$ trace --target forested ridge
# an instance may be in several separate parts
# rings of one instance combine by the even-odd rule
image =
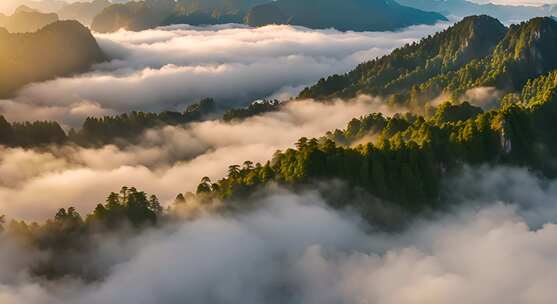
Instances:
[[[221,116],[223,121],[228,122],[240,121],[254,116],[273,111],[278,111],[284,103],[277,100],[262,100],[254,102],[247,106],[225,110],[219,109],[219,105],[211,98],[206,98],[190,105],[183,112],[171,111],[164,111],[159,113],[135,111],[117,115],[98,117],[89,117],[85,119],[80,128],[70,130],[66,133],[57,121],[30,121],[9,123],[4,116],[0,115],[0,146],[32,148],[50,145],[75,144],[85,147],[97,147],[109,144],[131,144],[136,143],[144,132],[150,129],[161,128],[168,126],[186,126],[191,123]]]
[[[404,104],[423,109],[424,104],[442,95],[458,98],[469,89],[480,87],[494,87],[507,93],[519,91],[526,81],[551,71],[557,67],[557,60],[554,55],[557,51],[557,22],[551,18],[535,18],[523,23],[506,28],[496,19],[486,16],[470,16],[446,30],[414,44],[404,46],[381,58],[362,64],[352,71],[343,75],[333,75],[302,91],[299,98],[327,99],[334,97],[351,97],[362,94],[388,97],[391,102]]]
[[[456,77],[447,83],[457,83],[469,78],[479,82],[464,83],[463,87],[492,84],[500,88],[509,85],[507,92],[499,101],[497,108],[486,110],[455,98],[425,111],[387,116],[375,113],[351,120],[343,130],[332,130],[319,138],[300,138],[293,148],[277,152],[266,163],[257,163],[247,160],[242,164],[231,164],[226,177],[213,181],[205,176],[194,191],[177,194],[174,205],[164,210],[156,197],[134,188],[123,187],[119,193],[112,193],[89,214],[83,218],[74,208],[60,209],[53,219],[41,224],[13,220],[8,223],[0,216],[0,227],[27,246],[53,253],[38,261],[33,267],[34,275],[56,278],[72,275],[88,280],[97,280],[104,276],[87,263],[87,249],[98,244],[100,235],[109,235],[118,239],[146,228],[170,223],[180,215],[181,209],[193,205],[219,212],[233,212],[247,208],[252,196],[274,184],[296,191],[310,185],[326,193],[318,184],[341,180],[350,194],[361,193],[365,199],[352,200],[350,195],[341,197],[330,196],[328,202],[335,208],[348,208],[359,211],[372,224],[391,224],[376,211],[377,203],[401,212],[403,223],[414,216],[448,207],[444,197],[443,181],[466,166],[505,165],[524,167],[542,176],[553,178],[557,176],[557,129],[554,122],[557,115],[557,70],[550,52],[554,46],[555,22],[541,17],[506,29],[490,17],[471,17],[442,33],[411,46],[397,50],[391,55],[368,64],[377,83],[391,83],[404,89],[403,83],[414,83],[410,75],[399,78],[393,75],[427,74],[435,71],[420,68],[434,64],[447,72],[433,77]],[[180,124],[198,120],[215,109],[214,100],[206,99],[182,112],[146,113],[87,119],[82,129],[66,136],[58,124],[46,122],[11,124],[0,118],[0,141],[40,138],[46,142],[82,141],[82,145],[99,145],[113,142],[117,138],[132,137],[153,126]],[[276,109],[281,104],[273,101],[256,103],[246,108],[229,112],[223,117],[226,121],[241,119]],[[479,35],[483,35],[464,42],[450,35]],[[66,258],[84,262],[77,268],[74,263],[65,263]],[[465,46],[470,43],[484,46],[473,51]],[[36,143],[16,142],[21,146],[32,146]],[[422,84],[412,84],[412,91],[421,88]],[[490,28],[485,31],[479,30],[478,23]],[[422,47],[441,43],[442,48]],[[483,73],[469,73],[474,66]],[[462,58],[472,58],[473,65]],[[496,43],[491,42],[492,37],[499,37]]]
[[[227,177],[212,184],[203,181],[197,192],[222,199],[241,197],[252,193],[263,185],[274,182],[285,185],[303,184],[318,180],[339,179],[362,189],[381,199],[395,203],[408,210],[417,211],[434,207],[439,203],[441,179],[464,165],[499,164],[525,166],[549,176],[556,176],[557,169],[549,160],[557,154],[557,129],[553,127],[552,121],[557,113],[556,81],[554,73],[529,82],[522,93],[506,96],[503,107],[485,113],[467,103],[457,104],[445,103],[429,118],[411,115],[399,115],[389,118],[376,114],[353,120],[346,129],[331,132],[325,137],[318,139],[301,138],[296,144],[296,148],[276,153],[272,160],[263,165],[247,162],[242,166],[232,165]],[[346,145],[369,135],[375,136],[373,142],[352,146]],[[532,88],[544,88],[536,92],[532,94]]]
[[[11,33],[0,27],[0,78],[0,98],[6,98],[11,96],[24,85],[34,82],[48,80],[56,77],[65,76],[85,71],[92,65],[107,59],[88,28],[75,21],[58,21],[48,25],[33,33]]]
[[[118,115],[86,118],[80,129],[70,129],[68,133],[63,130],[59,123],[52,121],[18,122],[10,123],[0,114],[0,145],[29,148],[51,145],[74,144],[86,147],[96,147],[108,144],[127,143],[135,143],[145,130],[159,127],[183,125],[202,120],[207,116],[215,113],[217,106],[213,99],[206,98],[187,107],[183,112],[167,111],[156,113],[135,111]]]
[[[407,210],[416,211],[435,207],[440,201],[440,184],[443,178],[466,165],[501,164],[524,166],[550,177],[557,175],[557,169],[551,159],[557,155],[557,131],[552,122],[557,113],[556,82],[557,22],[549,18],[537,18],[506,29],[495,19],[483,15],[466,18],[446,31],[415,44],[396,50],[392,54],[361,66],[345,76],[334,76],[303,92],[301,97],[315,97],[308,93],[323,88],[322,84],[335,81],[369,85],[364,87],[375,93],[396,92],[395,102],[421,106],[423,115],[407,114],[390,117],[374,114],[351,121],[345,130],[336,130],[319,139],[300,138],[295,148],[277,152],[268,163],[255,165],[248,161],[243,166],[232,165],[227,177],[214,183],[202,182],[198,190],[202,195],[222,199],[242,197],[271,182],[287,185],[307,184],[317,180],[340,179],[381,199],[392,202]],[[458,99],[465,90],[479,86],[493,86],[509,93],[499,99],[499,107],[488,112]],[[453,97],[432,112],[423,107],[429,101],[448,89]],[[416,75],[433,75],[425,82],[420,84]],[[347,92],[338,89],[341,95]]]
[[[247,161],[240,165],[231,165],[227,177],[214,182],[205,176],[194,193],[190,192],[178,194],[174,205],[164,210],[156,197],[131,187],[123,187],[120,192],[109,194],[105,202],[98,205],[93,212],[82,218],[75,208],[62,209],[50,220],[41,224],[13,220],[0,226],[8,233],[28,246],[53,253],[35,263],[33,270],[35,275],[58,278],[70,275],[96,281],[104,275],[86,262],[88,248],[97,244],[100,235],[126,239],[128,233],[171,222],[180,217],[182,208],[191,208],[192,204],[220,212],[232,212],[249,208],[250,196],[273,182],[294,190],[312,184],[319,189],[318,182],[337,179],[347,184],[347,193],[365,192],[364,199],[354,200],[349,195],[331,196],[328,201],[334,208],[354,208],[373,224],[400,225],[378,212],[376,206],[379,201],[404,215],[396,220],[405,222],[417,214],[445,208],[442,196],[442,181],[465,165],[500,164],[523,166],[550,177],[557,176],[557,167],[550,160],[557,155],[557,129],[552,126],[557,112],[557,70],[528,82],[521,92],[505,96],[501,108],[485,112],[467,103],[449,102],[442,105],[429,118],[412,114],[399,114],[389,118],[377,113],[353,119],[345,129],[332,131],[319,138],[301,138],[292,149],[276,153],[266,164],[257,164]],[[375,138],[367,143],[354,146],[354,142],[372,134]],[[63,262],[68,258],[85,261],[79,267]]]

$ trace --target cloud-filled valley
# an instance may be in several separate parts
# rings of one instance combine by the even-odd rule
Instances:
[[[132,185],[158,195],[163,202],[170,202],[180,191],[193,191],[204,175],[215,179],[223,176],[229,165],[242,163],[246,160],[264,162],[271,158],[275,150],[289,148],[302,136],[318,137],[335,128],[343,128],[350,119],[373,112],[383,112],[388,115],[394,112],[379,99],[364,96],[351,102],[318,103],[311,101],[291,102],[280,111],[254,117],[239,123],[227,123],[215,120],[191,124],[185,127],[171,127],[149,130],[144,133],[142,143],[121,148],[111,145],[95,149],[68,146],[39,150],[26,150],[18,148],[4,148],[0,156],[0,209],[13,218],[43,219],[51,216],[61,206],[76,205],[82,212],[89,212],[97,204],[103,201],[108,193],[123,185]],[[46,196],[36,196],[35,193],[51,193]]]
[[[520,190],[538,194],[529,197],[492,190],[488,196],[475,196],[484,203],[456,209],[434,220],[418,221],[403,233],[368,233],[362,220],[354,213],[335,211],[327,207],[318,193],[311,191],[295,194],[276,189],[258,203],[257,209],[230,217],[209,215],[179,224],[171,229],[150,230],[117,245],[108,238],[92,254],[99,267],[108,267],[108,275],[102,282],[90,284],[70,279],[44,284],[26,277],[25,259],[38,258],[44,253],[23,253],[18,246],[10,243],[0,249],[0,262],[11,267],[0,269],[0,300],[4,303],[54,304],[71,302],[81,304],[106,303],[117,297],[120,303],[178,303],[185,300],[201,303],[258,303],[262,301],[274,303],[367,303],[390,304],[448,303],[551,303],[555,296],[552,280],[557,273],[554,261],[557,256],[557,226],[553,223],[555,207],[553,201],[557,187],[554,180],[546,187],[544,182],[523,169],[505,168],[475,168],[456,179],[452,194],[482,193],[484,185],[515,183],[521,185]],[[538,226],[540,218],[531,214],[543,215],[544,226]]]
[[[93,65],[89,71],[23,86],[11,99],[0,100],[0,304],[173,304],[184,303],[207,304],[449,304],[553,304],[557,295],[557,171],[554,117],[557,113],[557,62],[552,56],[557,48],[557,23],[551,18],[539,18],[509,28],[488,16],[475,16],[432,26],[413,26],[397,32],[343,32],[332,29],[315,30],[283,24],[253,28],[236,24],[200,26],[175,25],[134,32],[122,30],[109,34],[91,33],[110,61]],[[354,72],[319,81],[322,77],[350,72],[361,63],[390,53],[393,49],[412,44],[378,61],[363,65]],[[84,119],[124,113],[129,114],[105,119]],[[280,103],[251,102],[260,99],[279,99]]]
[[[28,120],[53,119],[69,125],[79,125],[85,117],[92,115],[97,116],[136,110],[156,111],[171,110],[182,110],[189,104],[202,98],[211,97],[224,107],[245,105],[256,99],[270,97],[287,98],[298,93],[302,88],[330,74],[347,72],[361,62],[386,54],[393,49],[445,28],[449,24],[439,24],[435,26],[415,26],[399,32],[340,32],[333,30],[312,30],[289,26],[268,26],[256,29],[233,25],[199,27],[175,26],[139,32],[129,32],[123,31],[112,34],[96,34],[99,44],[112,61],[96,66],[92,72],[72,77],[32,84],[22,89],[15,99],[0,101],[0,112],[11,120]]]

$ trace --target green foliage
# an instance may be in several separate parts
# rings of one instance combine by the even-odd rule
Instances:
[[[228,122],[237,120],[240,121],[253,116],[259,115],[265,113],[279,110],[281,106],[281,102],[277,100],[261,100],[263,101],[252,102],[248,107],[228,110],[223,116],[223,120]]]
[[[474,16],[466,18],[445,31],[424,39],[419,43],[405,46],[384,57],[362,64],[350,73],[343,75],[335,75],[319,81],[315,86],[307,88],[300,94],[300,98],[309,98],[324,99],[332,97],[352,97],[361,93],[384,96],[389,96],[393,102],[407,105],[423,111],[423,105],[442,94],[456,98],[460,97],[469,89],[477,87],[493,87],[506,92],[519,92],[528,80],[550,72],[557,67],[557,22],[551,18],[535,18],[527,22],[511,26],[508,30],[495,19],[485,16]]]
[[[119,193],[111,193],[104,204],[99,204],[95,210],[84,220],[74,207],[60,209],[53,218],[42,224],[33,223],[29,224],[23,221],[12,220],[6,228],[6,233],[33,249],[51,253],[34,263],[32,274],[49,278],[61,278],[69,275],[78,276],[84,279],[98,279],[100,274],[96,272],[97,268],[94,261],[87,258],[87,252],[93,247],[98,245],[99,235],[118,237],[125,231],[132,232],[155,225],[164,217],[163,210],[156,196],[145,193],[134,188],[123,187]],[[0,231],[4,220],[3,215],[0,219]],[[72,259],[78,260],[80,263],[73,263]],[[128,234],[124,233],[123,238]]]
[[[0,115],[0,145],[26,147],[33,147],[51,144],[61,144],[66,142],[67,138],[65,133],[58,123],[45,121],[15,123],[11,124],[6,121],[4,117]]]
[[[474,118],[483,113],[482,109],[478,107],[473,106],[469,103],[465,102],[461,104],[453,104],[449,102],[442,104],[435,114],[433,118],[437,123],[443,123],[452,122],[465,121],[469,119]]]
[[[509,103],[500,109],[484,112],[466,102],[461,104],[447,103],[440,106],[431,118],[427,119],[413,115],[397,115],[391,118],[384,117],[380,114],[373,114],[351,121],[345,130],[337,130],[318,140],[302,138],[295,144],[296,148],[276,152],[271,161],[264,165],[231,166],[227,177],[204,189],[204,197],[212,189],[212,196],[226,199],[246,196],[270,182],[293,186],[306,184],[321,180],[340,179],[354,187],[360,188],[381,199],[395,203],[404,210],[417,211],[436,207],[440,202],[440,183],[442,178],[466,164],[472,165],[501,163],[526,166],[550,176],[557,175],[557,168],[547,162],[557,155],[557,129],[550,126],[551,122],[557,114],[557,92],[555,84],[555,75],[551,74],[530,82],[529,88],[525,88],[525,96],[533,96],[531,87],[539,87],[550,91],[534,93],[536,102]],[[345,147],[373,133],[376,138],[371,142],[353,147]]]
[[[321,141],[329,139],[338,144],[349,146],[359,142],[360,141],[370,141],[374,138],[389,138],[399,132],[406,130],[417,118],[417,116],[411,113],[401,114],[397,114],[390,118],[385,117],[379,113],[373,113],[358,119],[356,118],[352,119],[348,124],[346,130],[336,130],[332,132],[327,132],[326,137],[319,140]]]
[[[90,117],[85,120],[81,129],[76,132],[72,132],[69,139],[78,144],[84,146],[96,146],[115,143],[119,141],[133,141],[147,129],[159,127],[181,125],[201,120],[206,116],[216,111],[216,105],[213,99],[207,98],[189,106],[183,113],[167,111],[160,113],[133,112],[116,116],[107,116],[99,118]]]
[[[209,115],[216,112],[216,105],[213,99],[207,98],[191,105],[183,112],[175,112],[167,111],[160,113],[134,112],[113,116],[107,116],[99,118],[90,117],[85,120],[81,129],[77,131],[73,129],[67,135],[57,122],[42,121],[15,123],[11,124],[0,114],[0,145],[15,147],[34,147],[46,145],[57,145],[67,143],[72,143],[88,147],[110,144],[135,142],[144,131],[153,128],[168,126],[184,125],[193,122],[200,121]]]
[[[115,228],[127,222],[131,223],[135,227],[140,227],[149,224],[156,224],[158,217],[162,215],[162,208],[157,198],[153,195],[148,197],[146,193],[133,188],[123,187],[119,193],[112,192],[108,197],[105,204],[99,204],[91,215],[88,216],[87,221],[90,224],[100,224],[104,227]]]
[[[474,16],[466,18],[448,29],[433,36],[426,37],[418,43],[410,44],[395,50],[390,54],[360,65],[350,73],[343,75],[335,75],[325,79],[321,79],[315,86],[307,88],[300,94],[300,98],[311,98],[324,99],[336,96],[347,97],[362,93],[377,95],[403,94],[409,96],[413,87],[420,84],[437,75],[457,70],[472,60],[479,59],[489,55],[504,36],[506,31],[505,27],[496,19],[486,16]]]

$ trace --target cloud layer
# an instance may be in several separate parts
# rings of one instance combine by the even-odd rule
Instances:
[[[178,303],[185,301],[197,303],[372,303],[382,304],[509,303],[514,304],[553,303],[555,298],[554,279],[557,274],[557,228],[553,216],[556,181],[547,183],[521,169],[505,168],[472,169],[454,181],[455,185],[467,185],[463,188],[451,188],[453,193],[459,192],[475,198],[470,203],[432,221],[419,221],[405,232],[392,234],[376,233],[368,234],[363,223],[356,215],[327,208],[318,194],[310,191],[298,195],[276,190],[260,201],[258,209],[231,217],[207,216],[180,224],[173,229],[151,231],[116,246],[109,241],[97,248],[97,260],[115,259],[119,262],[111,265],[108,277],[97,285],[68,280],[46,284],[25,278],[24,258],[29,254],[18,254],[17,247],[4,246],[0,248],[0,261],[10,268],[0,270],[0,300],[4,303],[55,304],[66,303],[87,304],[108,303],[117,299],[121,304]],[[497,187],[487,195],[483,195],[483,184],[509,186],[521,183],[521,190],[537,195],[527,197],[518,192],[504,193]],[[546,214],[543,225],[538,227],[530,213]],[[479,206],[473,201],[484,201]]]
[[[107,146],[97,149],[87,149],[75,147],[65,147],[42,150],[4,149],[0,152],[0,214],[4,213],[13,218],[42,219],[52,216],[57,208],[75,204],[81,212],[88,212],[110,192],[119,190],[123,185],[133,186],[158,195],[162,201],[167,202],[173,199],[177,193],[194,190],[202,176],[220,178],[224,176],[229,165],[242,163],[246,160],[264,162],[271,158],[275,150],[291,147],[301,137],[320,137],[330,130],[344,127],[350,119],[372,112],[391,113],[381,100],[364,96],[350,102],[340,101],[326,104],[309,101],[291,102],[280,111],[254,117],[240,123],[225,123],[218,120],[192,124],[187,127],[171,127],[146,131],[140,144],[125,147]]]
[[[225,106],[244,105],[256,99],[279,95],[284,98],[298,93],[300,89],[327,75],[346,72],[362,62],[387,53],[393,49],[443,29],[448,24],[441,24],[434,26],[415,26],[399,32],[340,32],[333,30],[311,30],[299,27],[274,25],[255,29],[237,25],[225,25],[202,27],[180,25],[139,32],[119,32],[112,34],[96,34],[97,38],[103,50],[114,60],[97,66],[91,73],[34,84],[23,89],[15,101],[0,101],[0,112],[12,120],[54,119],[69,124],[79,124],[87,115],[99,115],[136,110],[160,111],[165,110],[181,110],[190,103],[204,97],[212,97]]]

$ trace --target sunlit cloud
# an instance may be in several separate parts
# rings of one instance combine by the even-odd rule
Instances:
[[[255,29],[239,25],[227,25],[200,27],[180,25],[139,32],[122,31],[111,34],[96,34],[102,48],[113,60],[108,63],[97,65],[92,73],[29,85],[21,91],[15,101],[0,101],[0,112],[12,120],[43,119],[54,119],[70,125],[80,124],[85,113],[100,115],[138,110],[158,111],[165,110],[181,110],[190,103],[205,97],[214,97],[221,105],[230,107],[244,105],[254,100],[271,96],[285,98],[296,95],[303,88],[330,74],[347,72],[361,62],[386,54],[394,48],[410,43],[444,28],[449,24],[441,24],[434,26],[416,26],[397,32],[340,32],[333,30],[311,30],[299,27],[285,26],[269,26]]]

